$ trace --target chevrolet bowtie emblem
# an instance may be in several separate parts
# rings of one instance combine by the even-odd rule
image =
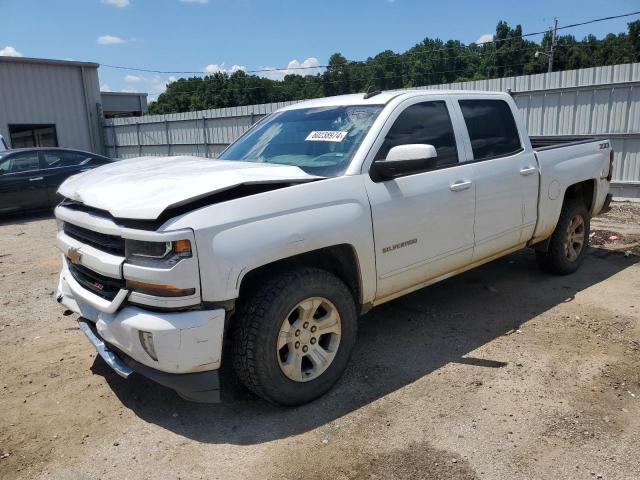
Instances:
[[[70,247],[67,252],[67,257],[71,263],[76,264],[80,262],[82,255],[79,249],[74,247]]]

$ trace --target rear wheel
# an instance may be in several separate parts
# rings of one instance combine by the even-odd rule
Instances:
[[[572,201],[564,205],[557,225],[552,235],[546,252],[536,250],[536,256],[540,266],[544,271],[562,275],[570,274],[577,270],[583,261],[588,245],[590,226],[590,216],[586,207],[582,202]]]
[[[295,405],[305,403],[314,399],[328,391],[339,378],[345,369],[355,341],[357,329],[357,315],[354,301],[350,291],[342,281],[331,273],[316,268],[301,268],[284,272],[269,279],[239,308],[238,317],[234,320],[233,341],[233,365],[239,377],[248,388],[261,397],[272,402],[285,405]]]

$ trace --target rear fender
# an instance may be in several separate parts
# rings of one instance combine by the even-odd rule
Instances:
[[[592,215],[597,214],[602,208],[605,201],[609,183],[606,179],[609,155],[609,149],[599,148],[600,142],[592,142],[572,146],[535,152],[540,168],[541,176],[538,211],[538,219],[533,238],[530,243],[538,243],[550,237],[556,227],[565,199],[571,196],[572,192],[571,188],[577,184],[590,185],[590,194],[591,201],[590,210]]]

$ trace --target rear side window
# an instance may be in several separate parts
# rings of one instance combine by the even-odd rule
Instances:
[[[82,165],[87,162],[88,162],[91,157],[87,154],[77,152],[55,151],[45,152],[44,156],[46,168],[68,167]]]
[[[479,160],[508,155],[518,152],[522,148],[514,118],[509,106],[504,100],[460,100],[459,102],[470,138],[473,152],[474,160]]]
[[[454,133],[447,107],[444,101],[433,101],[415,104],[405,109],[396,120],[386,136],[383,144],[374,160],[381,160],[385,159],[390,149],[395,146],[411,144],[429,144],[435,147],[437,154],[436,163],[437,167],[454,164],[458,162],[457,150]]]

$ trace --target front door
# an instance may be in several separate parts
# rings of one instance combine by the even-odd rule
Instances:
[[[90,163],[91,157],[88,153],[63,150],[48,150],[43,152],[44,168],[42,172],[44,179],[45,187],[49,205],[55,205],[63,199],[57,195],[57,191],[61,184],[69,177],[86,170],[90,169]]]
[[[473,250],[473,225],[475,210],[475,191],[473,164],[462,165],[464,150],[456,136],[448,100],[430,95],[429,100],[413,98],[400,106],[390,119],[391,124],[380,145],[373,161],[384,158],[393,146],[408,144],[428,144],[436,147],[437,157],[433,170],[377,182],[366,176],[365,181],[371,205],[376,254],[377,276],[377,301],[461,268],[470,262]]]

